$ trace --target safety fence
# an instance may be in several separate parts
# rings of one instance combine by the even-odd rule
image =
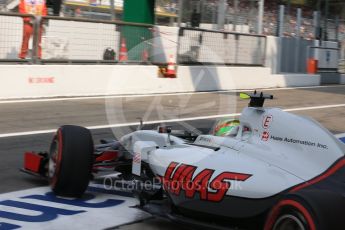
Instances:
[[[0,62],[58,63],[82,63],[93,64],[138,63],[145,64],[149,63],[160,64],[168,64],[171,55],[179,64],[194,65],[210,64],[217,65],[264,66],[266,59],[271,57],[266,55],[267,36],[246,33],[230,32],[187,27],[167,27],[103,20],[97,20],[81,18],[57,17],[35,17],[23,14],[7,13],[0,13]],[[310,47],[315,46],[314,41],[300,38],[282,38],[277,47],[277,52],[281,53],[278,72],[305,73]],[[325,48],[315,53],[327,64],[336,62],[337,55],[344,59],[345,45],[339,47],[329,47],[323,42],[318,46],[335,49],[328,52]],[[28,40],[28,55],[24,55],[21,51],[23,32],[28,31],[29,26]],[[25,18],[30,25],[22,23]]]
[[[15,59],[18,59],[22,41],[23,33],[23,18],[27,18],[30,22],[34,21],[34,17],[30,15],[10,13],[1,13],[0,20],[0,59],[8,61]],[[32,48],[32,41],[30,45]]]
[[[256,66],[263,66],[265,62],[266,36],[259,35],[225,32],[195,28],[185,28],[181,27],[179,31],[178,62],[181,64],[216,64],[233,65]]]
[[[41,17],[35,17],[23,14],[5,13],[0,13],[0,61],[19,61],[37,63],[105,63],[109,64],[116,63],[167,63],[169,59],[161,56],[175,56],[180,64],[196,64],[204,63],[238,65],[250,65],[259,66],[263,65],[265,58],[266,37],[258,35],[217,31],[191,28],[180,28],[176,33],[167,27],[154,27],[150,25],[104,20],[99,20],[70,17],[55,17],[51,16]],[[28,40],[28,47],[25,47],[24,40]]]
[[[119,21],[94,20],[90,19],[46,16],[47,17],[35,17],[23,14],[0,13],[0,60],[5,61],[18,61],[18,57],[23,61],[27,61],[35,63],[42,62],[55,62],[108,63],[127,62],[125,63],[149,61],[152,45],[150,41],[153,35],[152,29],[152,25],[119,22]],[[25,40],[29,40],[27,48]]]

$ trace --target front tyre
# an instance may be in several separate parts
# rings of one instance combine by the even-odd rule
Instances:
[[[92,137],[90,131],[87,129],[82,127],[69,125],[66,125],[59,128],[51,143],[49,157],[48,172],[49,182],[52,189],[55,194],[61,196],[74,197],[78,197],[82,196],[87,188],[91,176],[93,161],[93,157],[94,147]]]

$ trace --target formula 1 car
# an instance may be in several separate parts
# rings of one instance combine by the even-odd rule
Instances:
[[[273,99],[273,96],[254,92],[254,94],[241,94],[241,96],[250,98],[249,106],[244,109],[238,121],[230,120],[217,123],[211,134],[195,136],[188,133],[175,132],[168,127],[160,127],[156,130],[138,130],[113,141],[104,141],[99,145],[94,146],[90,131],[82,127],[66,125],[59,128],[52,142],[49,152],[37,154],[33,152],[26,152],[23,171],[36,175],[47,177],[54,193],[61,196],[78,197],[83,195],[93,175],[105,169],[110,169],[121,173],[123,180],[131,181],[137,184],[133,192],[140,202],[139,208],[158,215],[164,215],[176,221],[203,226],[208,229],[215,228],[282,230],[336,230],[345,229],[345,156],[345,146],[327,130],[314,120],[285,112],[280,109],[263,107],[265,99]]]

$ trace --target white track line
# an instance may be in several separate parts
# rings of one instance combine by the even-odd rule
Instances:
[[[226,114],[216,115],[206,116],[194,117],[177,119],[161,120],[148,121],[144,122],[144,124],[148,124],[165,123],[174,122],[189,121],[196,120],[211,119],[225,117],[231,117],[240,115],[240,113],[235,113],[231,114]],[[31,135],[42,134],[53,133],[57,130],[55,129],[50,129],[46,130],[30,131],[24,132],[20,132],[10,133],[0,134],[0,138],[9,137],[22,136]],[[134,126],[139,124],[139,122],[129,122],[131,123],[113,124],[104,125],[92,126],[87,126],[88,129],[93,130],[111,128],[123,127],[128,126]]]
[[[335,137],[340,138],[341,138],[345,137],[345,133],[339,133],[341,134],[336,134]]]
[[[177,93],[157,94],[147,94],[127,95],[114,95],[96,96],[92,96],[72,97],[67,97],[53,98],[33,99],[10,100],[0,100],[0,104],[22,103],[45,102],[58,101],[64,101],[85,100],[102,99],[123,98],[132,98],[141,97],[139,98],[146,97],[169,96],[187,95],[208,94],[222,92],[220,93],[227,92],[233,92],[231,91],[209,91],[207,92],[193,92]]]
[[[327,105],[319,106],[306,107],[298,108],[284,109],[284,111],[291,112],[296,111],[300,111],[315,110],[320,109],[331,108],[344,107],[345,105],[345,104],[335,104],[331,105]]]
[[[191,121],[196,120],[215,119],[213,118],[231,117],[238,116],[241,114],[239,113],[233,113],[229,114],[224,114],[216,115],[204,116],[192,117],[184,118],[172,119],[162,120],[146,121],[145,124],[167,123],[172,122]],[[0,134],[0,138],[10,137],[23,136],[41,134],[53,133],[57,130],[55,129],[49,129],[45,130],[40,130],[34,131],[20,132],[8,133]],[[345,104],[336,104],[332,105],[326,105],[320,106],[304,107],[298,108],[284,109],[284,111],[289,111],[287,112],[296,111],[300,111],[315,110],[328,108],[332,108],[345,107]],[[131,122],[129,123],[116,124],[112,124],[93,126],[92,126],[85,127],[91,130],[103,129],[108,128],[112,128],[138,125],[138,122]]]
[[[152,94],[148,94],[128,95],[114,95],[96,96],[92,96],[70,97],[51,98],[33,99],[27,99],[13,100],[9,99],[7,100],[0,100],[0,104],[23,103],[43,102],[62,101],[84,100],[101,99],[124,98],[148,97],[165,96],[191,95],[206,94],[224,93],[229,92],[251,92],[255,89],[247,90],[249,89],[245,90],[224,90],[218,91],[196,92],[173,93]],[[307,89],[337,87],[345,87],[345,85],[332,85],[330,86],[316,86],[296,87],[274,88],[270,88],[256,89],[259,91],[275,91],[286,90]]]

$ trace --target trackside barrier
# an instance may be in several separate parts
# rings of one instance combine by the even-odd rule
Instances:
[[[51,16],[39,17],[34,17],[29,15],[10,13],[0,13],[0,42],[1,46],[0,51],[0,61],[18,61],[18,55],[22,39],[23,22],[22,17],[31,17],[34,27],[32,38],[29,46],[30,52],[26,60],[33,63],[74,63],[116,63],[119,58],[119,50],[122,38],[126,40],[127,48],[130,51],[127,63],[142,63],[142,52],[152,53],[152,44],[149,42],[152,38],[152,25],[117,21],[99,20],[71,17],[55,17]],[[115,55],[114,60],[103,60],[105,50],[108,48],[114,51]],[[38,54],[38,48],[41,44],[42,50],[42,57],[40,58]],[[39,45],[39,31],[42,30],[42,41]]]
[[[345,84],[345,74],[341,74],[340,79],[340,84]]]
[[[192,92],[221,90],[244,89],[279,87],[307,86],[320,85],[320,75],[297,74],[293,75],[271,75],[270,68],[256,67],[204,66],[180,66],[177,70],[177,78],[158,78],[158,67],[150,65],[0,65],[0,69],[2,82],[0,86],[0,99],[19,98],[33,98],[71,96],[119,95],[138,94],[150,94],[184,92]]]
[[[335,47],[313,46],[308,47],[308,56],[318,60],[318,70],[322,70],[321,71],[325,70],[330,71],[337,72],[339,67],[339,48],[334,48],[336,47],[337,43],[331,44]]]
[[[265,60],[266,40],[266,36],[250,34],[227,32],[194,28],[189,28],[181,27],[179,31],[178,60],[178,64],[211,64],[230,65],[253,66],[264,66]]]
[[[338,43],[324,42],[318,46],[313,46],[309,47],[309,52],[310,57],[312,57],[317,60],[317,73],[321,75],[321,83],[326,84],[339,84],[341,81],[341,77],[339,71],[338,73],[339,67],[339,48],[337,47]]]

